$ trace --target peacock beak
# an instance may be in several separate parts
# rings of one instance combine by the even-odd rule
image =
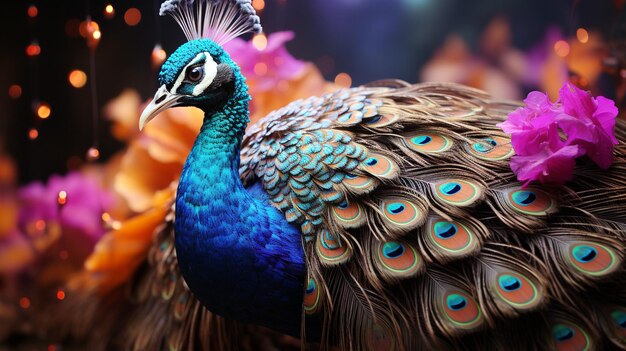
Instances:
[[[177,102],[183,95],[173,94],[168,91],[165,85],[162,85],[157,91],[153,99],[150,103],[144,110],[140,118],[139,123],[139,129],[142,130],[144,126],[161,112],[171,107],[175,106]]]

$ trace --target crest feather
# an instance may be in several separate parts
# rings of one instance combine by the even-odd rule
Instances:
[[[233,39],[248,32],[261,33],[262,29],[259,18],[252,5],[252,0],[166,0],[161,4],[160,11],[161,16],[168,14],[174,18],[182,29],[189,41],[204,38],[210,39],[219,45],[223,45]]]

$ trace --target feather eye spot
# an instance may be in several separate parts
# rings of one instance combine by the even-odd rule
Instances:
[[[553,335],[554,339],[558,342],[561,342],[569,340],[573,338],[574,336],[574,330],[571,328],[567,326],[563,325],[556,325],[553,329]]]
[[[389,259],[394,259],[399,257],[405,252],[405,248],[403,244],[396,242],[388,242],[383,245],[383,246],[382,250],[385,257]]]
[[[365,118],[364,120],[365,124],[374,124],[380,121],[383,117],[380,115],[376,115],[376,116],[369,118]]]
[[[389,115],[379,114],[369,118],[363,118],[363,121],[370,127],[376,128],[381,127],[387,126],[391,124],[392,124],[398,120],[398,116],[393,115]]]
[[[499,277],[498,282],[501,288],[505,290],[506,291],[510,292],[518,290],[521,288],[522,284],[521,280],[513,276],[509,275],[503,275]]]
[[[352,110],[343,114],[337,118],[337,122],[338,122],[345,125],[353,125],[360,122],[362,120],[363,114],[363,113],[357,110]]]
[[[350,204],[345,200],[338,205],[332,207],[332,210],[334,217],[341,226],[348,228],[357,227],[361,225],[365,219],[363,211],[360,205],[356,203]]]
[[[580,245],[575,247],[572,251],[573,255],[578,262],[583,263],[587,263],[591,261],[597,256],[598,252],[596,249],[590,246],[584,245]]]
[[[459,221],[452,222],[441,220],[431,220],[426,234],[429,241],[435,245],[435,249],[446,257],[461,257],[469,255],[475,252],[480,248],[480,241],[476,239],[476,235],[471,228]]]
[[[387,209],[390,213],[394,214],[398,214],[402,213],[405,209],[406,208],[402,203],[398,202],[394,203],[392,203],[387,205]]]
[[[592,349],[592,344],[589,335],[577,326],[565,324],[555,324],[552,329],[552,336],[557,350],[562,351],[580,350],[584,351]]]
[[[462,186],[458,183],[454,182],[450,182],[444,184],[440,186],[440,189],[444,194],[449,195],[453,195],[459,192],[462,188]]]
[[[449,294],[447,298],[447,307],[454,311],[458,311],[461,310],[467,306],[467,299],[464,297],[458,294]]]
[[[373,158],[370,158],[365,161],[366,165],[370,166],[374,166],[378,164],[378,159],[371,157]]]
[[[440,153],[446,151],[451,148],[453,143],[450,139],[440,134],[436,133],[425,133],[421,134],[416,134],[405,136],[403,140],[404,144],[412,150],[418,152],[427,154],[431,154]]]
[[[319,290],[315,281],[313,278],[310,278],[308,282],[305,290],[305,294],[303,303],[304,309],[306,314],[312,314],[316,312],[319,305],[320,295]]]
[[[483,143],[479,142],[473,144],[472,147],[474,150],[480,153],[487,153],[499,144],[493,139],[489,138],[485,138]]]
[[[359,192],[357,193],[367,192],[373,189],[377,184],[374,178],[363,175],[356,175],[351,173],[347,173],[345,177],[344,184],[350,188],[354,191]]]
[[[395,178],[398,173],[398,168],[396,164],[389,158],[385,156],[377,154],[370,154],[370,156],[366,159],[360,167],[370,174],[378,177],[390,179]]]
[[[322,263],[329,265],[334,265],[342,263],[346,261],[350,258],[350,252],[347,245],[342,245],[335,235],[333,235],[329,230],[325,230],[318,234],[318,239],[316,247],[316,250],[320,258]]]
[[[459,291],[448,291],[443,297],[443,308],[446,316],[451,323],[462,329],[472,329],[482,324],[483,320],[482,313],[476,301],[472,298],[467,293]]]
[[[315,290],[315,283],[313,279],[309,279],[308,286],[307,284],[306,294],[312,294]]]
[[[414,275],[421,268],[421,259],[417,253],[417,250],[411,245],[394,241],[390,241],[383,244],[381,243],[378,249],[378,261],[381,265],[382,272],[385,276],[398,277],[406,277]]]
[[[488,161],[497,161],[506,159],[510,157],[514,154],[514,151],[509,140],[502,137],[488,137],[471,144],[466,144],[466,149],[474,156],[480,159]]]
[[[516,204],[520,205],[521,206],[528,206],[535,202],[537,198],[537,196],[533,191],[529,191],[521,190],[522,191],[517,191],[513,193],[512,197]]]
[[[340,246],[336,239],[330,232],[330,231],[326,230],[324,234],[321,235],[321,238],[323,247],[329,250],[333,250],[339,248]]]
[[[445,240],[450,238],[457,234],[458,231],[458,227],[453,223],[442,221],[435,223],[433,228],[434,228],[435,235],[440,238]]]
[[[506,199],[507,203],[516,211],[524,214],[536,216],[544,216],[551,212],[555,204],[554,200],[546,193],[538,189],[520,189],[516,190],[509,191]]]
[[[626,329],[626,312],[625,312],[621,310],[615,310],[611,312],[611,317],[616,325],[623,329]]]
[[[473,204],[481,196],[481,192],[479,186],[469,181],[455,179],[453,180],[447,180],[435,185],[435,193],[436,197],[446,203],[457,206],[468,206]]]
[[[529,310],[535,307],[542,302],[543,294],[541,294],[536,285],[532,280],[523,275],[513,272],[508,272],[499,275],[495,278],[497,295],[506,303],[516,309],[521,310]]]
[[[383,219],[396,225],[399,226],[405,230],[411,229],[422,223],[423,217],[417,206],[413,202],[402,199],[389,199],[381,203],[381,210],[383,214]]]
[[[427,135],[419,135],[421,136],[416,136],[411,139],[412,142],[419,145],[425,145],[431,142],[433,138]]]
[[[570,263],[578,270],[583,273],[593,276],[602,276],[613,272],[618,266],[618,259],[612,248],[599,244],[587,242],[572,245],[569,250]]]

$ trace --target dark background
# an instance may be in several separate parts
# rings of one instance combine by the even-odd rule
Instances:
[[[156,72],[151,68],[150,55],[156,42],[160,42],[169,54],[186,39],[171,18],[157,18],[156,13],[159,1],[120,0],[104,1],[50,1],[4,1],[0,14],[0,48],[0,153],[10,154],[18,164],[20,184],[35,179],[46,179],[50,174],[67,172],[69,158],[84,160],[86,150],[93,144],[90,88],[75,89],[68,84],[67,77],[70,70],[79,69],[89,73],[88,49],[83,38],[67,36],[65,28],[69,19],[84,19],[89,12],[99,24],[103,37],[96,51],[97,71],[98,109],[128,86],[137,89],[145,99],[154,93]],[[418,80],[420,68],[451,33],[460,34],[475,51],[479,35],[492,18],[499,15],[508,18],[511,24],[513,45],[523,50],[540,41],[550,25],[557,25],[567,37],[579,27],[600,31],[608,42],[622,42],[626,36],[626,23],[622,0],[308,0],[266,0],[266,6],[261,16],[265,31],[294,30],[297,38],[288,44],[289,51],[299,59],[316,62],[329,81],[339,72],[349,72],[355,84],[391,77],[413,82]],[[123,146],[110,136],[108,123],[101,118],[98,138],[103,161]],[[41,121],[35,118],[31,105],[37,99],[48,102],[53,109],[49,120]],[[142,20],[135,28],[124,24],[124,12],[132,6],[142,11]],[[26,58],[25,47],[34,39],[38,39],[42,52],[36,59]],[[7,92],[10,84],[20,84],[24,90],[20,99],[10,99]],[[114,6],[117,15],[111,20],[104,19],[103,10],[108,2]],[[27,9],[32,3],[38,7],[39,13],[35,19],[28,19]],[[34,127],[39,130],[39,137],[32,142],[28,137],[28,130]]]

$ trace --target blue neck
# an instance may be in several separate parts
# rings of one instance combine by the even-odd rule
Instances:
[[[182,274],[193,293],[212,312],[246,323],[260,324],[295,336],[299,336],[303,293],[306,271],[300,231],[286,222],[283,214],[274,208],[259,184],[244,189],[238,174],[240,143],[248,118],[247,99],[232,99],[224,108],[210,115],[207,113],[200,133],[184,167],[177,192],[175,230],[177,255]]]

